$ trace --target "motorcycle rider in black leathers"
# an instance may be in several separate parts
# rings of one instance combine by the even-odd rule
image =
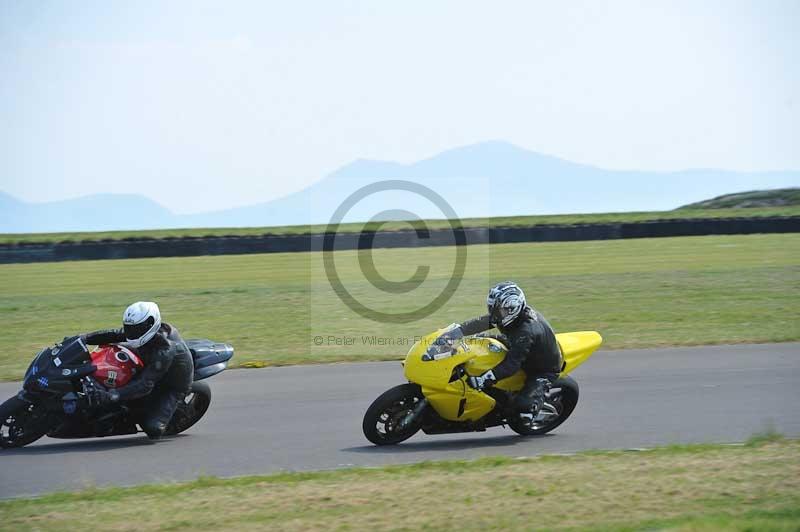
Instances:
[[[85,343],[90,345],[113,344],[122,344],[135,350],[144,363],[144,369],[129,382],[126,386],[108,391],[99,385],[94,399],[100,404],[110,404],[135,400],[142,401],[145,413],[139,423],[150,439],[157,440],[163,436],[178,405],[190,391],[194,375],[193,359],[190,351],[176,328],[166,323],[162,323],[158,306],[152,302],[138,302],[129,306],[123,314],[123,328],[96,331],[81,335]]]
[[[526,374],[526,384],[514,400],[514,406],[518,411],[537,412],[544,403],[545,395],[562,370],[564,362],[561,351],[553,330],[542,314],[527,305],[523,291],[514,282],[502,282],[492,288],[487,297],[488,314],[466,321],[444,334],[454,340],[458,338],[483,332],[496,327],[502,334],[493,336],[507,346],[508,351],[503,361],[478,377],[469,377],[468,384],[475,389],[482,390],[505,378],[509,377],[522,368]]]

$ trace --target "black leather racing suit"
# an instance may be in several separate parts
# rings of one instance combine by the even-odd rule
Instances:
[[[517,405],[524,406],[524,399],[534,393],[538,378],[546,378],[551,382],[557,378],[563,367],[563,357],[553,329],[542,314],[530,307],[526,307],[519,317],[507,327],[497,327],[502,334],[497,336],[509,349],[503,361],[492,369],[497,381],[507,378],[522,368],[526,374],[526,384],[519,396],[522,401],[517,401]],[[468,321],[461,324],[461,330],[465,336],[477,334],[493,328],[488,314]]]
[[[175,412],[178,402],[184,399],[191,389],[194,371],[192,354],[176,328],[163,322],[160,329],[152,339],[135,350],[144,363],[144,369],[125,386],[117,389],[120,401],[141,401],[145,413],[139,423],[150,438],[158,438],[162,436]],[[126,339],[122,329],[107,329],[81,335],[86,344],[94,345],[124,343]]]

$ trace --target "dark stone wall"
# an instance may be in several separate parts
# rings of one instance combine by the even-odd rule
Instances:
[[[448,229],[395,231],[374,233],[342,233],[335,237],[335,249],[394,248],[452,245],[459,241],[469,244],[570,241],[687,236],[800,232],[800,216],[782,217],[712,219],[685,219],[622,223],[604,223],[573,225],[543,225],[523,227],[470,228],[458,230],[461,234],[455,235]],[[317,251],[324,249],[325,234],[277,235],[264,234],[259,236],[195,237],[156,239],[134,239],[36,244],[0,244],[0,263],[20,263],[163,257]]]

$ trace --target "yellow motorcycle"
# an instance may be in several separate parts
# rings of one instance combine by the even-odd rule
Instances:
[[[405,375],[409,383],[393,387],[378,397],[366,411],[362,427],[367,440],[377,445],[397,444],[411,437],[421,429],[427,434],[438,434],[483,431],[490,427],[507,425],[520,435],[541,435],[555,429],[569,417],[577,404],[579,393],[578,383],[568,375],[592,355],[602,343],[601,334],[591,331],[556,334],[564,359],[562,371],[545,395],[544,404],[537,411],[519,412],[512,407],[514,395],[524,387],[526,376],[522,370],[482,391],[471,388],[467,383],[468,376],[478,376],[500,363],[506,355],[507,348],[500,340],[490,337],[468,337],[459,339],[455,344],[442,339],[448,329],[441,329],[423,338],[411,347],[403,364]]]

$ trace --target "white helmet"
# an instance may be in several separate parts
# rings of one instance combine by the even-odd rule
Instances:
[[[517,284],[510,281],[506,281],[498,284],[490,289],[487,299],[487,308],[492,325],[505,327],[509,325],[517,319],[527,305],[525,296],[522,290]]]
[[[159,329],[161,324],[160,310],[157,304],[153,302],[136,302],[127,307],[123,315],[123,329],[128,345],[134,348],[140,347],[153,338]]]

